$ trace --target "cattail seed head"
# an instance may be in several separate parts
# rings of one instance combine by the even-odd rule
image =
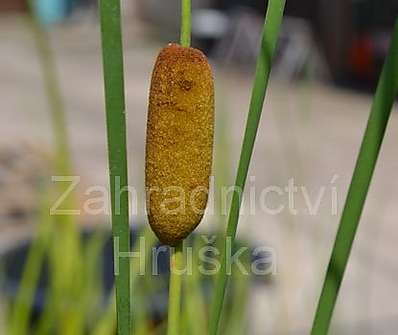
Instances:
[[[201,221],[207,202],[212,160],[214,121],[214,85],[210,65],[202,52],[196,49],[175,44],[170,44],[160,52],[153,71],[150,90],[147,129],[146,154],[146,179],[147,207],[149,222],[153,230],[162,243],[175,245],[191,233]]]

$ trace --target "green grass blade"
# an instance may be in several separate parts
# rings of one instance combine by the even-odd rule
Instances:
[[[14,306],[13,306],[8,334],[12,335],[25,335],[28,331],[34,297],[40,276],[47,248],[49,243],[51,232],[52,219],[48,212],[50,202],[47,198],[41,204],[40,209],[38,235],[33,241],[28,253],[20,285]]]
[[[244,188],[260,119],[271,69],[271,64],[275,50],[283,15],[285,4],[285,0],[269,0],[268,7],[262,35],[261,46],[257,61],[255,78],[245,133],[242,146],[237,175],[235,183],[236,190],[233,195],[228,220],[226,238],[235,239],[238,222],[241,203],[241,194]],[[221,267],[216,280],[215,296],[211,308],[209,331],[210,335],[216,335],[218,331],[227,283],[227,279],[225,259],[225,244],[224,246],[223,259],[221,263]]]
[[[153,293],[153,283],[157,276],[152,276],[152,252],[158,241],[156,236],[151,229],[149,225],[146,225],[144,229],[139,232],[137,240],[133,247],[134,252],[144,252],[143,261],[141,257],[132,259],[131,263],[132,283],[132,290],[131,294],[134,298],[132,308],[135,312],[132,316],[132,332],[137,335],[150,333],[150,329],[152,321],[152,316],[147,297]],[[140,243],[144,243],[143,247]]]
[[[248,305],[249,289],[252,283],[249,277],[245,274],[239,271],[235,271],[233,278],[233,285],[231,285],[230,290],[231,296],[226,298],[232,299],[230,310],[227,317],[222,320],[222,324],[221,329],[223,329],[223,334],[234,335],[240,335],[248,333],[247,326]],[[246,253],[242,259],[244,266],[246,269],[250,268],[251,263],[251,254]],[[239,303],[235,303],[235,301],[239,301]]]
[[[50,109],[52,125],[56,154],[56,172],[60,175],[69,175],[71,170],[71,161],[65,117],[65,106],[62,97],[59,81],[56,70],[55,58],[52,49],[50,45],[49,38],[46,31],[42,28],[40,23],[32,10],[32,0],[28,1],[29,9],[29,13],[27,18],[30,29],[34,37],[44,83],[46,94]]]
[[[59,175],[70,175],[72,170],[71,157],[68,142],[67,130],[65,118],[65,106],[63,102],[59,80],[57,75],[55,57],[49,41],[49,37],[32,10],[32,1],[27,1],[30,10],[27,16],[27,22],[29,25],[29,31],[32,33],[37,51],[40,68],[43,78],[43,82],[46,95],[50,109],[50,117],[55,146],[55,159],[54,174]],[[49,254],[53,244],[56,243],[54,239],[73,241],[73,247],[72,252],[67,251],[61,243],[57,243],[57,250],[62,250],[76,264],[76,259],[80,249],[78,232],[74,218],[63,215],[51,218],[41,217],[39,224],[39,235],[38,240],[33,241],[24,270],[24,276],[22,280],[19,295],[29,300],[33,299],[32,295],[41,270],[41,264],[45,256]],[[16,304],[15,308],[18,318],[12,322],[13,333],[24,333],[24,329],[26,328],[31,306],[27,307],[27,302],[25,299],[23,304]],[[41,231],[44,226],[48,226],[48,230],[47,235],[52,234],[53,238],[48,241],[44,245]],[[70,281],[72,271],[66,271],[64,262],[63,261],[62,276],[65,282]],[[48,198],[48,203],[46,208],[47,216],[51,202]],[[54,196],[52,187],[48,192],[50,197]],[[55,315],[52,309],[51,313],[46,313],[46,315]],[[65,201],[70,205],[73,201]],[[50,323],[46,327],[46,329],[50,329]],[[53,273],[49,277],[54,278]],[[56,262],[59,263],[59,257]],[[65,259],[64,255],[60,256]],[[60,188],[60,192],[64,191]]]
[[[115,295],[114,290],[111,295],[110,303],[109,304],[106,309],[106,310],[91,333],[93,335],[107,335],[114,334],[114,333],[116,326],[116,315],[114,307],[115,301]]]
[[[106,237],[105,232],[98,228],[88,239],[84,244],[84,248],[82,251],[82,266],[79,275],[82,279],[75,288],[74,295],[76,297],[74,305],[74,318],[75,322],[70,326],[66,334],[85,334],[87,329],[93,329],[93,325],[97,323],[99,313],[103,298],[102,295],[103,281],[101,269],[101,259],[106,241]]]
[[[328,333],[329,328],[338,293],[344,274],[363,208],[377,160],[384,136],[386,128],[395,98],[398,92],[398,22],[397,22],[391,44],[390,50],[386,59],[374,99],[370,115],[351,182],[345,204],[329,264],[322,291],[315,316],[311,334],[314,335],[324,335]]]
[[[181,334],[198,335],[202,335],[206,333],[207,327],[206,305],[203,291],[204,279],[200,271],[201,262],[199,253],[201,248],[205,246],[198,236],[193,236],[192,249],[191,257],[187,252],[186,258],[192,257],[192,272],[187,274],[184,279],[184,288],[187,293],[184,296],[183,319],[187,325],[187,331]]]
[[[126,130],[123,61],[120,0],[100,0],[100,9],[104,76],[108,145],[108,154],[111,192],[112,224],[113,238],[119,242],[119,252],[128,252],[130,248],[128,196],[128,192],[121,192],[116,195],[116,188],[124,189],[128,186],[127,167]],[[116,259],[119,263],[119,274],[115,276],[118,335],[128,335],[130,331],[130,266],[128,257]]]

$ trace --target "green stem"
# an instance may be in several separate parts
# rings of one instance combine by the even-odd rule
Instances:
[[[348,261],[350,253],[370,184],[391,112],[394,100],[398,93],[398,21],[397,21],[389,53],[386,59],[374,99],[370,115],[349,189],[335,241],[318,305],[311,333],[313,335],[326,335],[328,332],[337,297]]]
[[[170,273],[169,296],[168,316],[167,335],[179,335],[180,324],[181,302],[182,275],[177,272],[183,267],[183,245],[181,241],[176,247],[171,249],[172,254],[170,260]],[[185,47],[189,47],[191,42],[191,0],[181,0],[181,21],[180,44]]]
[[[181,23],[180,40],[180,44],[185,47],[189,47],[191,43],[191,0],[181,0]]]
[[[53,174],[61,176],[70,175],[72,170],[71,156],[69,148],[65,115],[65,106],[62,98],[61,89],[56,69],[55,57],[50,42],[49,36],[35,15],[31,1],[27,1],[29,11],[26,20],[35,43],[41,72],[43,77],[43,82],[47,100],[48,100],[51,123],[55,146],[55,168]],[[34,292],[36,288],[40,273],[43,261],[47,254],[51,252],[53,241],[50,237],[56,228],[57,232],[55,236],[62,235],[64,242],[66,234],[58,234],[60,229],[68,228],[62,232],[69,232],[68,237],[74,239],[78,243],[78,236],[75,221],[67,216],[58,216],[56,222],[49,214],[50,198],[54,196],[52,188],[47,191],[49,197],[41,210],[42,214],[39,218],[39,227],[38,236],[33,240],[25,266],[20,288],[18,292],[18,297],[14,309],[16,317],[13,316],[10,333],[13,334],[23,334],[27,328],[29,324],[31,309],[30,303],[34,297]],[[63,261],[62,271],[65,282],[70,282],[70,278],[73,276],[72,271],[65,271],[65,265]],[[65,250],[64,245],[57,244],[58,249]],[[72,249],[79,255],[78,246]],[[51,281],[54,279],[54,273],[50,273]],[[64,202],[71,204],[72,200],[69,199]],[[59,191],[64,192],[60,187]],[[72,254],[71,258],[76,259]],[[48,311],[45,315],[49,315]],[[53,312],[54,308],[50,310]]]
[[[69,175],[71,172],[71,162],[68,137],[67,133],[65,115],[65,108],[62,97],[58,77],[56,71],[56,66],[53,52],[50,46],[49,38],[45,30],[42,28],[40,23],[33,12],[31,0],[27,2],[29,7],[30,13],[28,17],[28,22],[34,37],[44,81],[45,88],[51,114],[53,134],[54,136],[56,156],[56,172],[60,175]]]
[[[129,216],[128,192],[119,192],[126,189],[128,184],[127,168],[126,130],[123,62],[123,55],[120,0],[100,0],[100,6],[103,60],[105,93],[108,147],[108,154],[111,192],[112,224],[113,237],[119,248],[120,253],[127,253],[130,249]],[[118,264],[119,272],[115,274],[117,321],[118,335],[130,335],[130,265],[129,258],[116,255],[115,260]]]
[[[234,242],[237,228],[241,203],[241,195],[244,189],[259,123],[262,111],[271,68],[271,64],[274,54],[281,24],[285,5],[285,0],[269,0],[267,12],[262,34],[261,45],[261,49],[258,56],[254,83],[246,126],[235,184],[235,191],[233,195],[228,220],[226,238],[223,242],[224,246],[222,256],[221,267],[216,279],[215,296],[211,308],[209,330],[209,335],[216,335],[218,331],[223,305],[227,283],[226,264],[226,244],[228,240]]]
[[[181,307],[181,298],[182,276],[180,272],[183,266],[183,252],[182,241],[175,248],[171,248],[170,269],[169,299],[168,322],[167,335],[179,335]]]
[[[40,211],[38,231],[38,235],[33,241],[31,246],[24,266],[23,273],[15,303],[12,310],[10,325],[8,332],[12,335],[22,335],[27,334],[29,327],[29,321],[31,317],[32,305],[34,298],[34,296],[38,283],[43,264],[43,260],[47,251],[51,233],[51,228],[54,223],[51,217],[48,213],[48,209],[50,206],[50,201],[47,197],[40,207]]]

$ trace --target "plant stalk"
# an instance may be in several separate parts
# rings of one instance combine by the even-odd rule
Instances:
[[[32,0],[27,1],[29,12],[27,20],[34,37],[43,78],[46,94],[50,109],[56,156],[56,173],[65,176],[71,174],[72,167],[70,153],[68,136],[66,127],[65,112],[65,106],[63,101],[58,77],[56,71],[55,57],[51,48],[48,35],[35,15],[32,4]]]
[[[218,332],[228,278],[226,272],[226,246],[227,240],[234,242],[236,234],[243,191],[245,186],[247,176],[262,111],[271,69],[271,65],[275,50],[283,15],[285,4],[285,0],[269,0],[266,17],[262,33],[260,54],[258,56],[254,83],[246,126],[235,184],[235,191],[233,194],[229,214],[225,241],[223,241],[223,250],[222,254],[221,267],[216,279],[215,296],[211,308],[209,331],[209,335],[216,335]]]
[[[167,335],[179,335],[180,327],[181,301],[182,275],[177,272],[183,267],[183,242],[180,242],[175,248],[171,248],[170,269],[169,297],[168,312],[168,316]],[[185,47],[189,47],[191,42],[191,0],[181,0],[181,19],[180,40],[180,44]]]
[[[191,43],[191,0],[181,0],[181,23],[180,40],[180,44],[185,47],[189,47]]]
[[[175,248],[171,248],[170,267],[169,299],[168,322],[167,335],[180,335],[179,331],[180,329],[181,300],[182,282],[182,274],[178,272],[182,271],[183,265],[183,244],[181,241]]]
[[[337,297],[348,261],[355,236],[374,171],[393,105],[398,92],[398,21],[397,21],[389,51],[379,81],[365,133],[363,139],[346,200],[331,256],[314,320],[311,335],[326,335],[328,332]]]
[[[118,244],[120,254],[114,256],[117,263],[119,271],[115,276],[117,323],[118,335],[130,335],[130,262],[128,257],[121,257],[122,252],[126,255],[130,250],[129,213],[128,192],[115,192],[128,188],[128,178],[126,136],[125,103],[123,57],[122,33],[121,28],[121,15],[120,0],[100,0],[100,8],[102,43],[104,77],[108,149],[109,168],[111,192],[112,226],[114,245]]]

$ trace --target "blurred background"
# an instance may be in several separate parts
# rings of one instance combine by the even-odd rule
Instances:
[[[287,192],[267,198],[271,209],[283,205],[285,209],[276,214],[257,209],[252,211],[248,202],[244,202],[238,236],[256,246],[263,245],[273,248],[277,256],[277,273],[269,280],[251,283],[248,295],[246,334],[307,334],[310,328],[341,211],[370,109],[373,93],[388,48],[394,22],[398,16],[398,0],[287,0],[287,8],[250,171],[246,195],[255,194],[258,198],[265,187],[276,186],[284,190],[293,182],[296,187],[294,209]],[[4,258],[33,235],[37,229],[39,181],[51,181],[51,157],[55,148],[49,109],[34,33],[29,23],[26,0],[0,0],[0,257]],[[78,189],[79,209],[90,196],[89,187],[108,187],[104,101],[98,12],[96,0],[35,0],[33,10],[46,32],[55,58],[55,64],[65,110],[67,129],[73,164],[73,174],[81,177]],[[398,196],[396,137],[398,130],[398,116],[396,110],[392,115],[351,257],[333,321],[333,334],[395,335],[398,331],[398,266],[396,252],[398,237],[396,200]],[[216,140],[214,172],[217,185],[231,185],[234,178],[250,95],[266,2],[258,0],[193,0],[192,45],[203,50],[209,57],[214,69],[216,90]],[[138,192],[132,215],[132,223],[146,225],[144,206],[144,167],[147,100],[151,71],[159,50],[169,42],[179,40],[179,0],[123,0],[123,16],[130,183]],[[14,294],[6,284],[0,294],[0,334],[6,334],[7,307]],[[109,226],[108,217],[103,211],[88,216],[83,210],[78,222],[83,226]],[[212,231],[212,214],[207,214],[200,230]],[[0,268],[0,276],[7,285],[7,269]]]

